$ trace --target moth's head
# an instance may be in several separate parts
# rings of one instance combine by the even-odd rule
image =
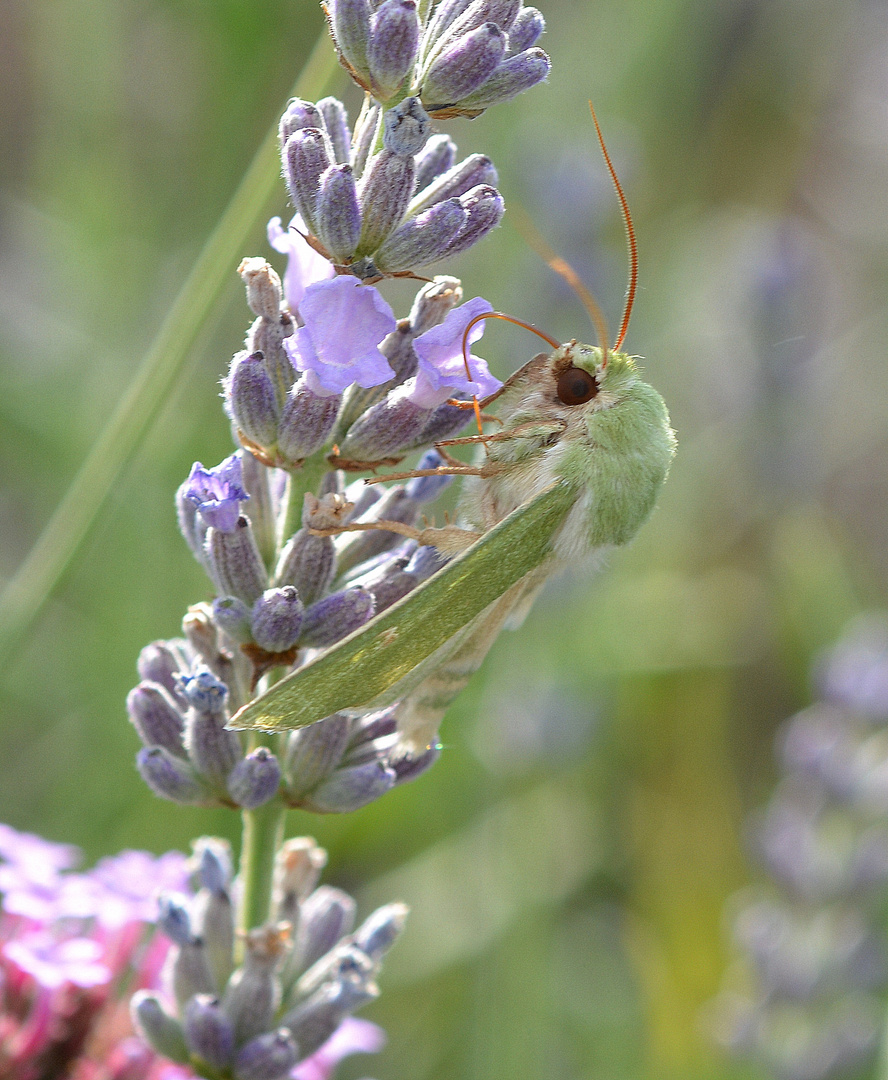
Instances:
[[[608,351],[606,361],[600,348],[573,341],[560,346],[548,359],[557,399],[560,403],[569,407],[590,404],[593,411],[612,407],[619,404],[638,381],[638,374],[633,359],[625,353]]]

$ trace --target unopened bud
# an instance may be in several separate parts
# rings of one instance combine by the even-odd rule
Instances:
[[[252,635],[250,623],[251,615],[251,608],[237,597],[226,596],[216,598],[213,602],[212,608],[214,621],[219,628],[235,641],[244,644],[252,642]]]
[[[334,593],[318,601],[305,611],[301,640],[302,644],[313,647],[328,647],[366,623],[373,615],[373,597],[363,589],[353,588]]]
[[[412,68],[417,55],[421,27],[414,0],[384,0],[371,17],[369,42],[367,55],[369,70],[376,94],[382,101],[387,100],[401,85]]]
[[[540,11],[532,7],[524,7],[518,12],[513,23],[508,30],[508,43],[507,56],[513,56],[533,47],[545,31],[545,21]]]
[[[288,742],[284,768],[288,795],[298,801],[312,790],[332,773],[341,760],[349,739],[350,723],[344,715],[336,714],[291,733]]]
[[[241,432],[253,442],[263,447],[272,447],[276,441],[278,420],[280,414],[274,385],[267,372],[260,353],[248,354],[244,351],[235,355],[224,383],[225,405],[227,411]]]
[[[274,1032],[267,1032],[248,1042],[237,1054],[234,1067],[235,1080],[285,1080],[299,1060],[300,1052],[297,1043],[288,1029],[281,1028]]]
[[[324,123],[320,109],[320,104],[316,105],[310,102],[299,99],[292,99],[288,104],[280,122],[279,134],[281,147],[285,146],[288,139],[295,131],[310,128],[321,129]]]
[[[471,247],[497,225],[501,220],[505,210],[503,198],[495,188],[487,186],[477,186],[460,197],[460,203],[467,214],[467,220],[459,234],[450,244],[447,254],[452,255]]]
[[[426,141],[431,122],[418,97],[408,97],[384,114],[383,146],[396,155],[415,155],[421,150]]]
[[[235,765],[227,779],[227,789],[233,800],[245,810],[253,810],[267,802],[276,795],[280,784],[281,773],[279,764],[275,755],[265,747],[259,747],[251,752],[242,760]]]
[[[468,215],[457,198],[452,198],[434,205],[403,223],[388,239],[377,252],[375,259],[380,270],[390,273],[420,267],[444,257],[452,243],[466,225]]]
[[[320,179],[318,197],[317,224],[318,236],[336,263],[346,263],[355,253],[361,233],[361,210],[358,202],[356,186],[351,166],[347,164],[336,164],[327,169]]]
[[[355,933],[354,943],[376,961],[381,960],[403,931],[410,909],[403,903],[394,902],[379,908],[368,917]]]
[[[171,694],[159,683],[143,682],[131,691],[127,698],[127,708],[129,717],[145,746],[161,746],[180,759],[186,757],[183,741],[184,718]]]
[[[293,204],[312,233],[317,231],[317,198],[321,177],[332,163],[331,147],[324,132],[315,128],[306,128],[295,132],[288,138],[285,150],[285,178]]]
[[[483,85],[494,72],[504,57],[506,46],[506,35],[494,22],[487,22],[467,33],[460,35],[443,51],[431,65],[423,83],[423,100],[429,112],[459,102]]]
[[[189,1000],[186,1004],[184,1012],[184,1032],[189,1049],[206,1063],[215,1068],[224,1068],[230,1064],[234,1054],[234,1029],[223,1011],[217,998],[206,994],[199,994]]]
[[[322,99],[317,103],[317,107],[322,117],[333,151],[334,160],[340,164],[349,164],[351,145],[351,133],[348,126],[347,115],[345,107],[339,100],[333,97],[327,97]],[[317,124],[310,126],[321,126]]]
[[[181,1025],[177,1019],[167,1013],[158,996],[145,990],[140,990],[133,996],[130,1006],[130,1011],[135,1028],[146,1042],[155,1052],[180,1064],[187,1064],[189,1060],[189,1052]]]
[[[175,642],[159,640],[151,643],[141,650],[137,663],[137,669],[140,679],[160,684],[175,698],[178,692],[175,677],[188,665],[179,647]]]
[[[361,254],[371,254],[382,244],[402,220],[414,189],[415,169],[413,157],[396,154],[384,148],[371,162],[363,180],[359,192],[363,219],[359,250]]]
[[[280,989],[275,971],[289,945],[290,928],[288,924],[269,924],[249,932],[246,939],[246,952],[243,966],[232,975],[223,998],[223,1009],[234,1025],[236,1042],[239,1044],[269,1030],[280,1000]]]
[[[341,53],[351,66],[362,76],[369,76],[368,51],[370,35],[370,8],[367,0],[331,0],[328,6],[334,38]]]
[[[396,775],[393,770],[377,761],[349,768],[338,769],[331,778],[321,784],[311,795],[306,806],[319,812],[345,813],[353,811],[378,799],[395,785]]]
[[[354,926],[356,907],[354,899],[342,890],[328,886],[321,886],[305,899],[300,909],[297,949],[301,968],[309,968],[329,952]]]
[[[241,515],[234,531],[228,533],[214,527],[208,531],[206,541],[207,556],[212,567],[215,581],[221,593],[236,596],[251,605],[267,587],[267,575],[253,535],[249,520]]]
[[[304,378],[293,386],[283,410],[278,429],[278,448],[283,460],[295,465],[321,447],[335,424],[341,399],[340,394],[319,395],[304,387]]]
[[[540,48],[531,48],[508,58],[504,59],[487,81],[473,93],[465,97],[460,103],[461,107],[469,111],[480,111],[509,100],[518,94],[545,80],[551,68],[551,62],[547,54]]]
[[[478,185],[494,186],[497,182],[497,172],[491,160],[484,155],[472,154],[440,176],[417,194],[408,207],[408,216],[414,215],[443,200],[461,196]]]
[[[252,609],[251,626],[254,640],[262,649],[272,653],[284,652],[292,647],[299,638],[302,625],[304,609],[296,588],[290,584],[279,588],[268,589],[255,602]]]
[[[312,535],[303,527],[289,540],[282,551],[275,573],[275,583],[279,586],[294,585],[305,604],[312,604],[322,595],[332,581],[335,571],[335,547],[332,536],[321,537]]]
[[[206,793],[189,764],[160,746],[150,746],[141,748],[135,761],[139,772],[144,781],[154,793],[160,797],[185,805],[200,803],[206,798]]]

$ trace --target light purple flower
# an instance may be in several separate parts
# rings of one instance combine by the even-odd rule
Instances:
[[[484,397],[498,389],[501,383],[489,373],[486,361],[473,355],[469,357],[472,379],[466,377],[462,346],[463,337],[467,324],[479,314],[493,310],[491,305],[481,297],[476,297],[449,312],[443,322],[417,337],[413,343],[419,362],[417,374],[405,385],[409,399],[421,407],[432,408],[443,403],[457,392]],[[470,331],[468,341],[474,344],[483,334],[485,321],[480,321]]]
[[[55,843],[46,840],[34,834],[19,832],[4,823],[0,823],[0,858],[22,869],[34,868],[42,874],[46,869],[66,870],[76,865],[80,858],[80,852],[74,845]]]
[[[250,498],[243,487],[242,466],[239,454],[235,453],[214,468],[206,470],[199,461],[192,466],[184,496],[195,505],[206,524],[227,533],[235,530],[240,513],[239,503]]]
[[[114,974],[104,961],[104,949],[99,942],[85,937],[59,938],[53,932],[42,930],[30,933],[8,942],[3,947],[3,955],[25,973],[30,974],[39,985],[51,989],[70,983],[82,987],[99,986],[109,982]]]
[[[299,1064],[290,1074],[290,1080],[330,1080],[339,1062],[354,1053],[374,1053],[379,1051],[385,1043],[385,1033],[379,1026],[369,1021],[348,1017],[340,1025],[331,1037],[312,1055]]]
[[[283,282],[285,298],[290,309],[295,312],[301,304],[307,287],[312,284],[332,277],[335,271],[333,265],[314,250],[301,235],[308,231],[298,213],[292,219],[286,231],[283,227],[280,217],[271,218],[267,230],[269,244],[275,250],[289,256]]]
[[[305,387],[320,397],[342,393],[352,382],[367,388],[389,381],[394,373],[378,346],[396,327],[396,320],[390,307],[374,287],[361,285],[353,276],[341,276],[308,286],[300,308],[300,316],[305,324],[284,340],[284,347],[294,365],[305,374]]]

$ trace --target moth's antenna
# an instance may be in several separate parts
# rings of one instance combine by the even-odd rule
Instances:
[[[547,264],[551,269],[564,279],[577,295],[590,316],[603,353],[602,368],[606,367],[608,354],[608,334],[606,320],[601,308],[597,301],[567,261],[556,254],[542,236],[530,216],[520,205],[511,200],[509,209],[513,216],[518,218],[515,226],[522,234],[529,245]]]
[[[606,163],[620,203],[623,216],[629,253],[629,275],[624,310],[619,331],[613,347],[614,351],[618,351],[626,336],[637,288],[638,266],[637,242],[633,223],[628,203],[606,147],[598,120],[591,102],[589,101],[590,110],[602,153]]]
[[[553,349],[557,349],[560,343],[531,325],[518,319],[499,312],[492,311],[481,313],[470,320],[465,329],[462,340],[462,350],[465,370],[468,380],[472,381],[472,375],[469,363],[468,349],[470,332],[475,325],[484,320],[491,318],[496,318],[521,327],[535,334],[548,343]],[[483,435],[483,428],[480,407],[477,395],[473,395],[471,405],[474,410],[479,433]],[[468,402],[451,401],[459,407],[464,408],[470,406]],[[498,393],[484,400],[490,401],[497,397]]]

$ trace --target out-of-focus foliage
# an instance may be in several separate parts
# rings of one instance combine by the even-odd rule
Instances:
[[[372,1066],[379,1077],[535,1080],[752,1077],[710,1050],[698,1017],[727,963],[722,904],[749,876],[740,830],[744,810],[763,801],[773,777],[771,738],[776,723],[809,700],[809,663],[858,610],[888,603],[888,378],[885,286],[888,275],[888,8],[871,2],[712,0],[550,0],[544,7],[554,71],[548,84],[476,121],[446,123],[463,153],[479,149],[495,158],[506,200],[520,201],[553,247],[575,264],[617,326],[625,271],[621,224],[585,103],[592,97],[633,210],[640,240],[641,288],[627,344],[670,405],[680,449],[659,509],[635,543],[595,577],[585,567],[551,585],[520,632],[505,635],[443,726],[447,750],[432,773],[360,813],[336,820],[293,815],[290,832],[313,832],[332,855],[330,880],[360,894],[364,910],[397,897],[413,905],[413,918],[385,973],[385,995],[368,1015],[388,1028],[390,1046]],[[323,20],[310,0],[51,0],[9,0],[0,10],[0,454],[0,575],[14,572],[125,387],[187,270],[285,96]],[[132,766],[137,743],[122,710],[141,645],[173,634],[187,604],[203,599],[204,579],[176,531],[171,496],[195,459],[213,464],[229,451],[216,383],[240,343],[248,315],[233,265],[229,292],[179,388],[2,680],[0,819],[103,855],[127,846],[182,847],[202,830],[236,836],[237,817],[164,805],[144,791]],[[508,224],[458,263],[467,290],[565,340],[592,336],[581,306]],[[486,331],[486,354],[505,375],[537,349],[534,341],[500,324]],[[398,312],[409,306],[410,285],[390,282],[385,292]],[[267,254],[261,221],[246,255]]]

